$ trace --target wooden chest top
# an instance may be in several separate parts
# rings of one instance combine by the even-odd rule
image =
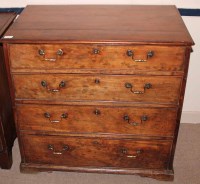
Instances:
[[[0,38],[1,36],[7,28],[11,23],[16,15],[13,13],[0,13]]]
[[[92,5],[86,6],[44,6],[28,6],[5,34],[3,41],[3,45],[13,100],[13,106],[16,116],[16,124],[22,156],[21,171],[36,170],[61,170],[114,173],[138,174],[155,178],[169,180],[173,179],[173,160],[182,107],[191,47],[193,42],[175,6],[96,6]]]
[[[193,41],[186,28],[175,6],[146,6],[142,5],[134,6],[130,5],[116,6],[112,5],[108,6],[102,5],[81,5],[77,6],[61,5],[56,6],[48,5],[30,5],[22,12],[20,16],[5,35],[14,37],[11,39],[3,39],[9,42],[42,42],[74,42],[85,43],[90,42],[103,43],[105,42],[143,44],[155,44],[178,45],[192,45]]]

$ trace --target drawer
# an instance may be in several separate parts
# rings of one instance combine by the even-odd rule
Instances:
[[[13,75],[14,85],[15,85],[16,99],[26,99],[49,100],[55,100],[66,101],[75,100],[82,101],[86,100],[105,101],[119,101],[136,102],[177,104],[179,99],[180,88],[182,77],[164,76],[159,76],[155,77],[151,76],[111,75],[75,75],[59,74],[27,75],[23,75]]]
[[[148,108],[126,107],[118,107],[96,106],[78,106],[45,105],[17,105],[17,119],[20,130],[50,131],[60,132],[75,133],[101,133],[108,134],[106,133],[129,134],[145,135],[160,136],[173,136],[176,123],[176,116],[177,110],[174,108]]]
[[[127,74],[132,71],[130,69],[134,70],[153,71],[183,71],[184,67],[185,48],[181,47],[153,46],[111,46],[107,45],[85,44],[18,44],[11,44],[9,47],[11,70],[23,69],[27,69],[32,72],[35,69],[43,70],[70,69],[92,70],[97,69],[103,71],[110,70],[127,70]]]
[[[128,140],[97,138],[63,137],[65,136],[49,136],[27,135],[22,135],[21,138],[23,143],[24,153],[26,163],[52,164],[53,165],[63,165],[73,167],[85,167],[83,166],[92,167],[114,167],[131,168],[135,168],[166,169],[169,161],[170,151],[172,142],[168,140],[163,141],[155,140],[150,141],[140,140]]]

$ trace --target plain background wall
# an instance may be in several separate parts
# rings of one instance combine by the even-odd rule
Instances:
[[[200,97],[199,99],[200,91],[200,60],[199,62],[200,54],[200,17],[190,17],[182,16],[183,19],[196,45],[193,48],[194,52],[191,55],[190,65],[189,69],[188,78],[184,103],[183,109],[182,122],[200,123]],[[169,5],[167,4],[175,5],[179,8],[187,8],[200,9],[200,1],[194,0],[151,0],[152,1],[146,0],[90,0],[42,0],[44,1],[38,0],[0,0],[0,8],[20,7],[24,7],[28,4],[85,4],[128,4],[132,5],[136,4],[155,5],[155,4],[162,5]]]

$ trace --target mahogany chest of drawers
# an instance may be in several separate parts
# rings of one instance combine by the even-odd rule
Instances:
[[[0,45],[0,167],[3,169],[10,169],[10,168],[12,164],[12,149],[13,143],[16,137],[14,122],[14,118],[13,114],[11,101],[10,94],[7,77],[5,65],[4,60],[3,47],[1,42]],[[13,13],[0,13],[0,38],[7,29],[14,19],[16,15]]]
[[[21,164],[21,171],[37,171],[54,170],[128,174],[135,174],[152,177],[158,179],[173,180],[173,161],[181,114],[191,47],[193,42],[175,6],[28,6],[4,36],[4,50],[7,58],[6,62],[11,92],[22,159]]]

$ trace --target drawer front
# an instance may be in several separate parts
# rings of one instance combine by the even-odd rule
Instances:
[[[173,136],[174,131],[176,123],[176,114],[177,110],[173,108],[147,108],[125,107],[116,107],[94,106],[77,106],[43,105],[17,105],[17,115],[18,123],[20,130],[50,131],[60,132],[75,133],[107,133],[130,134],[146,135],[159,136]]]
[[[158,169],[164,168],[166,169],[168,164],[171,146],[171,141],[143,141],[111,139],[95,138],[62,137],[54,136],[45,136],[23,135],[22,138],[25,157],[27,163],[53,164],[56,165],[64,165],[72,167],[92,166],[93,167],[113,167],[136,168],[147,168]]]
[[[153,71],[183,71],[184,67],[184,57],[185,49],[182,47],[153,46],[107,46],[87,44],[56,44],[52,45],[48,44],[11,44],[9,47],[11,67],[11,70],[24,69],[46,69],[44,70],[53,69],[85,69],[90,70],[95,69],[102,70],[106,70],[110,69],[115,70],[127,70],[127,73],[130,72],[130,69],[134,70]]]
[[[176,104],[178,103],[180,90],[181,81],[182,77],[162,76],[155,77],[149,76],[138,76],[112,75],[81,75],[53,74],[51,75],[45,74],[41,75],[13,75],[14,82],[16,94],[15,94],[17,99],[27,99],[50,100],[58,100],[62,101],[79,100],[114,101],[140,102]]]

